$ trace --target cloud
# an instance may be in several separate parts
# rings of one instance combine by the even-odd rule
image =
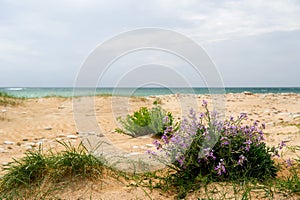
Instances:
[[[271,1],[255,0],[234,1],[230,0],[226,1],[188,0],[183,1],[165,0],[155,0],[151,1],[135,0],[120,1],[116,0],[72,0],[50,1],[28,0],[24,1],[12,0],[1,0],[0,6],[0,80],[10,84],[25,84],[26,80],[14,72],[21,68],[27,71],[39,69],[39,75],[46,77],[51,67],[51,72],[60,74],[53,82],[58,85],[62,83],[66,84],[65,80],[75,80],[74,76],[81,64],[91,51],[99,44],[121,32],[144,27],[157,27],[169,29],[185,34],[200,44],[208,45],[213,44],[211,47],[216,49],[222,46],[224,41],[247,40],[248,37],[262,37],[267,34],[275,34],[282,31],[289,32],[300,30],[300,2],[295,0],[275,0]],[[227,58],[218,53],[220,59],[216,58],[220,64],[227,59],[237,59],[234,64],[246,62],[233,55]],[[292,52],[285,56],[281,62],[289,63],[290,58],[299,64],[299,59]],[[1,74],[6,66],[5,72],[11,71],[11,74],[16,74],[14,79]],[[245,47],[255,49],[255,45],[259,45],[258,40],[250,40],[254,43]],[[243,45],[235,45],[231,52],[239,52]],[[273,46],[267,43],[265,51],[269,51]],[[29,73],[27,81],[30,85],[32,81]],[[296,40],[300,36],[295,36],[289,40]],[[158,58],[164,60],[163,56]]]
[[[176,13],[188,23],[193,24],[187,28],[179,28],[180,31],[187,34],[192,37],[205,42],[231,39],[245,37],[253,35],[259,35],[279,31],[290,31],[300,29],[300,4],[296,1],[286,1],[276,0],[272,1],[254,0],[247,0],[243,1],[220,1],[217,3],[213,3],[209,1],[194,1],[185,8],[180,8],[180,5],[172,4],[175,8],[180,10]]]

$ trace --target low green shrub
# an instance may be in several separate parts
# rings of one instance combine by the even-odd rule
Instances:
[[[137,111],[134,112],[133,115],[127,115],[125,119],[123,119],[120,117],[116,118],[120,123],[122,125],[123,129],[117,128],[116,131],[117,132],[129,135],[133,137],[143,136],[144,135],[153,134],[156,136],[162,136],[167,128],[172,127],[173,129],[177,129],[179,128],[179,124],[174,122],[174,120],[172,114],[173,113],[167,112],[158,105],[155,103],[153,108],[149,109],[145,107],[142,107]]]

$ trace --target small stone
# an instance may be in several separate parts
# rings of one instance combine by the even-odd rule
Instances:
[[[248,91],[244,91],[243,94],[246,95],[253,95],[253,93]]]
[[[26,151],[27,150],[30,150],[34,147],[30,146],[25,146]]]
[[[21,141],[29,141],[29,139],[25,138]]]
[[[0,153],[5,153],[5,149],[4,148],[0,148]]]
[[[15,143],[19,146],[23,145],[20,143],[22,142],[20,142]]]
[[[300,116],[300,114],[294,114],[293,117],[293,119],[299,118]]]
[[[52,127],[47,127],[45,128],[43,129],[45,130],[52,130]]]
[[[94,132],[76,132],[76,134],[83,135],[96,135],[96,133]]]
[[[138,146],[132,146],[132,148],[137,149],[140,147]]]
[[[58,109],[62,109],[66,108],[66,107],[62,105],[63,106],[59,106]]]
[[[10,150],[14,148],[10,147],[12,146],[8,146],[8,150],[9,148]]]
[[[152,148],[150,147],[154,147],[154,145],[152,144],[146,144],[146,146]]]
[[[33,142],[29,143],[27,143],[26,146],[35,147],[37,146],[37,144]]]
[[[293,141],[292,140],[294,139],[290,136],[287,137],[282,140],[285,142]]]
[[[59,134],[58,137],[65,137],[65,135],[63,134]]]
[[[21,112],[21,114],[27,114],[27,112]]]
[[[76,139],[79,138],[75,135],[67,135],[66,137],[69,139]]]
[[[11,141],[4,141],[4,143],[2,144],[9,145],[14,145],[15,143]]]
[[[36,143],[36,146],[39,146],[43,144],[43,143],[44,142],[40,141]]]
[[[125,155],[125,157],[129,157],[134,155],[138,155],[142,153],[136,152],[131,152],[133,153],[129,153]]]

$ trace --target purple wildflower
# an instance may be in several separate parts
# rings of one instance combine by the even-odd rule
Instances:
[[[239,118],[242,119],[246,119],[247,118],[247,114],[245,113],[241,113]]]
[[[289,157],[286,161],[287,167],[291,167],[293,163],[293,162]]]
[[[204,149],[205,155],[206,158],[204,159],[208,159],[209,157],[213,159],[214,161],[216,158],[213,153],[213,150],[210,148],[206,148]]]
[[[205,107],[206,107],[208,102],[205,100],[202,101],[202,106]]]
[[[168,134],[173,132],[173,127],[171,126],[167,126],[164,132],[164,134]]]
[[[205,115],[204,113],[200,113],[199,117],[200,117],[201,120]]]
[[[262,130],[260,130],[259,129],[258,134],[259,132],[258,141],[263,140],[264,140],[264,134]]]
[[[156,147],[156,148],[158,151],[161,147],[162,146],[158,140],[154,140],[153,143]]]
[[[220,161],[217,166],[217,167],[214,168],[214,169],[220,177],[222,175],[222,173],[226,173],[225,163],[224,163],[223,159],[220,159]]]
[[[245,147],[246,151],[248,151],[250,150],[250,144],[251,146],[252,142],[249,138],[246,142],[243,143],[246,144],[246,149]]]
[[[239,157],[238,164],[242,166],[245,160],[247,160],[247,158],[245,156],[241,155]]]
[[[177,158],[177,162],[180,164],[181,168],[184,164],[185,156],[181,156],[178,160]]]
[[[230,143],[227,137],[221,137],[220,142],[221,140],[221,147],[224,146],[231,144]]]
[[[165,116],[163,119],[163,124],[169,124],[170,122],[169,116]]]
[[[169,143],[169,139],[167,135],[165,134],[164,134],[161,139],[163,140],[165,144],[168,144]]]
[[[286,141],[281,141],[280,145],[279,143],[279,147],[280,151],[285,145],[286,147]]]
[[[149,158],[151,158],[153,156],[157,156],[157,153],[155,151],[147,150],[146,153],[149,154]]]

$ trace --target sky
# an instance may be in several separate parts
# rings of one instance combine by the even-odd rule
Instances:
[[[300,1],[294,0],[273,0],[217,1],[191,0],[180,1],[162,0],[145,1],[141,0],[131,1],[105,0],[54,0],[50,1],[28,0],[0,0],[0,87],[72,87],[85,61],[96,47],[108,40],[122,33],[136,29],[151,27],[175,31],[191,39],[203,48],[217,69],[225,87],[300,87]],[[137,80],[144,76],[151,80],[151,75],[159,85],[160,79],[165,85],[180,86],[176,85],[179,75],[183,73],[185,78],[193,86],[205,86],[205,77],[200,78],[194,75],[193,68],[177,56],[166,52],[151,50],[143,50],[124,56],[114,63],[99,82],[99,86],[114,86],[116,82],[131,86],[137,85]],[[141,70],[150,63],[154,65],[155,73],[150,73],[146,70]],[[128,76],[123,75],[121,69],[127,69]],[[136,70],[137,66],[143,66]]]

